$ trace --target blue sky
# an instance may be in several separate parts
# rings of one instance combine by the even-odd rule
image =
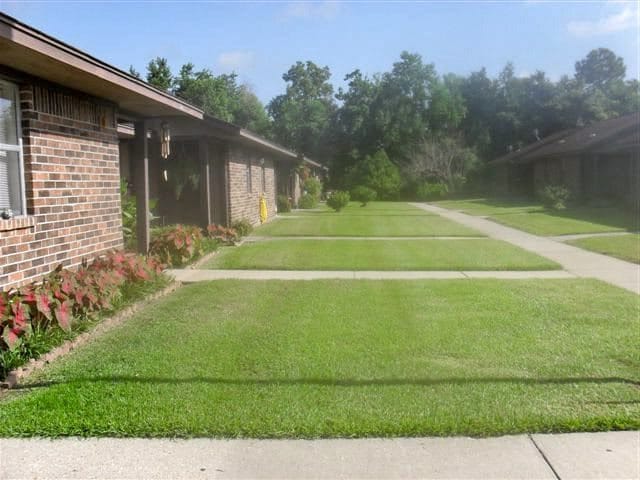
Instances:
[[[563,74],[573,74],[575,62],[597,47],[608,47],[625,59],[628,78],[637,78],[639,65],[639,3],[614,1],[588,2],[531,1],[515,2],[361,2],[335,1],[303,2],[268,2],[110,1],[106,2],[0,0],[0,10],[120,68],[127,69],[131,65],[143,73],[149,58],[166,56],[175,72],[185,62],[190,61],[200,68],[207,67],[218,73],[236,71],[242,82],[248,82],[264,103],[284,90],[283,73],[297,60],[311,60],[322,66],[330,66],[334,87],[342,86],[344,75],[357,68],[368,74],[389,70],[402,50],[420,53],[426,62],[433,62],[438,72],[467,74],[484,66],[493,76],[509,61],[514,62],[516,74],[525,75],[540,69],[556,80]]]

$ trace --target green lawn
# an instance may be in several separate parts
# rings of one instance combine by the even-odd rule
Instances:
[[[519,213],[536,212],[545,210],[541,205],[533,201],[520,200],[516,199],[512,200],[507,200],[479,198],[474,199],[454,200],[447,200],[432,202],[434,205],[453,210],[458,210],[471,215],[484,216]]]
[[[359,202],[350,202],[348,206],[338,212],[328,207],[325,203],[321,203],[317,208],[307,210],[303,209],[294,210],[280,215],[285,217],[290,216],[298,217],[299,216],[313,216],[318,217],[327,216],[374,216],[378,217],[399,216],[413,216],[417,215],[426,216],[433,216],[434,214],[418,208],[404,202],[377,201],[369,203],[366,207],[361,207]]]
[[[502,241],[487,239],[437,240],[399,240],[277,240],[254,243],[246,243],[242,246],[225,248],[202,268],[281,270],[548,270],[561,268],[558,264]]]
[[[630,234],[618,236],[606,236],[585,238],[568,242],[569,243],[585,249],[608,255],[628,261],[636,263],[640,263],[640,235],[636,234]]]
[[[619,208],[609,207],[574,207],[561,211],[546,210],[539,204],[516,201],[512,202],[501,200],[479,199],[436,202],[435,204],[443,207],[462,211],[472,215],[488,216],[491,220],[538,235],[547,236],[588,233],[595,233],[621,231],[636,231],[640,229],[640,220],[638,216]]]
[[[253,234],[259,236],[388,236],[392,237],[405,236],[483,236],[480,233],[439,216],[401,202],[374,202],[363,208],[353,202],[341,212],[335,212],[324,205],[315,210],[296,211],[255,229]]]
[[[496,280],[434,281],[333,281],[281,282],[220,281],[190,285],[148,307],[130,321],[48,367],[21,391],[6,396],[0,405],[0,435],[88,436],[345,437],[449,435],[494,435],[522,432],[640,429],[640,373],[638,296],[593,280],[500,281]]]

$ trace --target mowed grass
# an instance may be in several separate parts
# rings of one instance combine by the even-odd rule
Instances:
[[[0,436],[189,436],[294,438],[445,435],[494,435],[522,432],[590,431],[640,428],[640,372],[638,296],[593,280],[500,281],[496,280],[433,281],[335,281],[281,282],[222,281],[190,285],[146,308],[127,323],[51,365],[22,390],[8,395],[0,404]]]
[[[318,209],[288,214],[254,230],[253,234],[259,236],[354,236],[358,237],[375,236],[388,236],[392,237],[405,236],[484,236],[474,230],[407,204],[399,202],[376,202],[360,208],[359,204],[353,203],[339,213],[322,206]]]
[[[224,248],[202,268],[227,269],[293,270],[397,270],[412,271],[437,270],[549,270],[561,268],[556,263],[502,241],[488,239],[432,240],[274,240],[255,243],[246,243],[239,247]]]
[[[573,207],[560,211],[556,211],[545,209],[539,204],[517,201],[511,202],[503,200],[474,199],[472,200],[463,200],[436,202],[435,204],[442,207],[461,211],[473,215],[487,216],[493,221],[541,236],[552,236],[574,234],[625,231],[636,231],[640,229],[640,218],[636,215],[621,208],[607,207]]]
[[[618,258],[624,260],[635,263],[640,263],[640,235],[636,234],[630,234],[626,235],[594,237],[575,240],[566,242],[582,248]]]

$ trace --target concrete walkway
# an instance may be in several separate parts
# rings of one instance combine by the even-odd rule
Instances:
[[[224,440],[202,439],[179,440],[157,439],[0,439],[0,479],[37,479],[54,478],[77,479],[145,479],[340,478],[375,479],[383,478],[482,479],[554,479],[639,478],[640,432],[606,432],[550,435],[524,435],[479,439],[465,437],[333,440]]]
[[[481,218],[431,205],[415,203],[414,206],[449,219],[476,230],[492,238],[503,240],[552,260],[562,265],[563,269],[579,277],[595,278],[625,289],[640,295],[640,265],[635,264],[585,250],[549,238],[534,235]]]
[[[406,280],[431,279],[463,279],[484,278],[507,279],[553,279],[576,278],[573,274],[561,270],[549,271],[321,271],[277,270],[210,270],[188,269],[171,269],[164,271],[176,280],[185,283],[192,283],[206,281],[231,279],[252,280],[304,280],[337,279]]]

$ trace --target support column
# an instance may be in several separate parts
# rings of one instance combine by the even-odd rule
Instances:
[[[149,200],[149,161],[148,140],[147,136],[148,128],[148,122],[143,120],[135,123],[134,155],[135,175],[136,211],[136,220],[137,248],[138,252],[144,254],[148,253],[150,241]]]
[[[203,194],[204,198],[202,203],[203,207],[204,220],[207,226],[214,223],[212,206],[213,200],[211,181],[211,165],[209,151],[209,145],[207,139],[200,139],[198,147],[200,162],[202,169],[202,173],[204,177],[203,187]]]

